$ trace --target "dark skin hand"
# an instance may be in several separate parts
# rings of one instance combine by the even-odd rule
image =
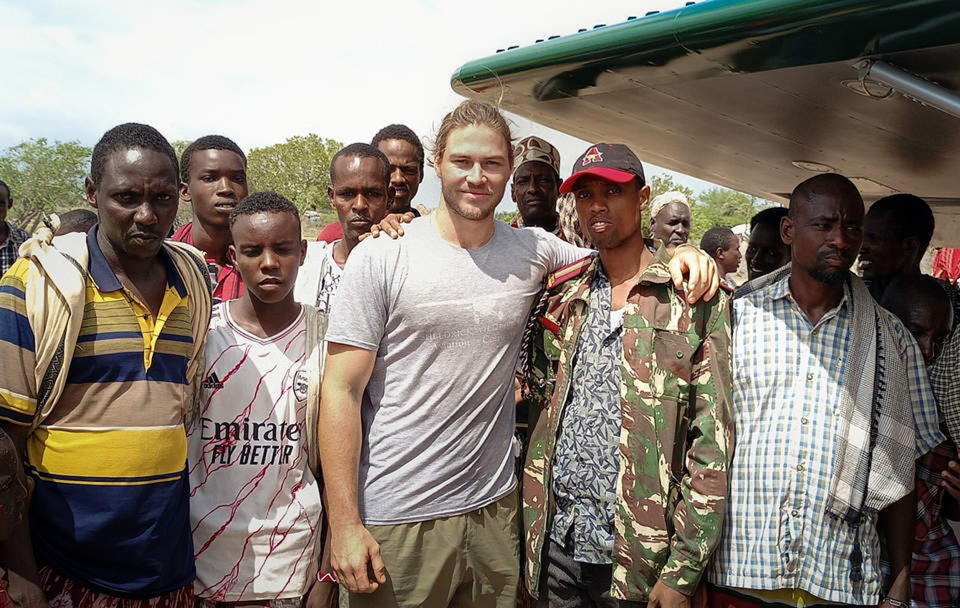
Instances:
[[[949,519],[956,521],[960,520],[960,464],[956,461],[949,461],[947,469],[941,475],[940,485],[946,492],[944,503],[944,515]]]
[[[305,608],[334,608],[338,605],[339,587],[336,583],[324,582],[314,582],[308,594],[305,604]],[[328,534],[323,546],[319,568],[319,574],[331,573],[331,545]],[[325,489],[321,496],[323,507],[323,512],[321,524],[321,529],[329,532],[329,524],[327,517],[327,498]],[[318,532],[318,542],[322,535]]]
[[[917,501],[915,490],[880,512],[878,523],[878,529],[886,539],[888,554],[891,565],[891,570],[893,582],[887,592],[886,596],[902,601],[908,602],[911,594],[911,581],[910,577],[912,562],[914,529],[913,525],[903,525],[903,522],[916,522],[916,507]],[[881,601],[880,606],[890,605]]]
[[[0,563],[6,568],[10,585],[8,592],[15,605],[31,608],[50,608],[39,582],[38,569],[33,551],[28,517],[23,517],[7,539],[0,541]],[[25,462],[26,443],[30,427],[13,425],[9,423],[0,423],[0,425],[13,441],[21,463]],[[27,501],[23,507],[25,512],[29,512],[29,495]],[[33,489],[28,486],[28,491]],[[23,470],[19,474],[24,475]]]

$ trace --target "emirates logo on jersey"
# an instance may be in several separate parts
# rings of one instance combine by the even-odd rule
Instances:
[[[601,153],[595,145],[584,155],[582,162],[582,166],[586,166],[592,163],[598,162],[603,162],[603,158]]]

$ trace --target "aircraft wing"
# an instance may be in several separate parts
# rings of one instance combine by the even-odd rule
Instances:
[[[854,179],[868,203],[893,192],[911,192],[929,200],[938,219],[933,245],[960,246],[960,117],[911,99],[870,78],[861,79],[865,60],[881,61],[896,71],[919,76],[950,100],[960,104],[960,7],[955,0],[710,0],[680,8],[496,53],[461,66],[452,77],[453,90],[467,97],[501,103],[501,108],[585,140],[627,143],[644,161],[767,199],[783,201],[795,185],[819,171],[836,171]]]

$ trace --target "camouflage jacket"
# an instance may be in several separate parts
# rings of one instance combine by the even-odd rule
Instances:
[[[669,254],[662,247],[628,296],[623,325],[620,390],[622,425],[620,436],[613,574],[611,596],[621,600],[646,601],[657,580],[687,595],[693,594],[722,532],[728,489],[728,471],[733,449],[730,298],[722,291],[711,301],[690,306],[675,291],[668,272]],[[537,324],[526,354],[530,357],[525,380],[530,390],[532,434],[523,472],[523,515],[526,555],[525,576],[528,591],[538,598],[543,557],[555,510],[551,469],[564,408],[569,395],[575,352],[588,315],[590,288],[600,258],[592,256],[558,271],[547,280],[546,306],[535,312]]]

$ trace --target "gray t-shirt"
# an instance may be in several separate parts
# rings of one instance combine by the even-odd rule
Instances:
[[[493,503],[515,489],[513,438],[515,422],[513,379],[524,324],[545,275],[590,253],[566,243],[540,229],[514,229],[498,221],[491,241],[476,250],[461,249],[443,240],[436,231],[432,216],[414,220],[397,241],[387,238],[367,239],[350,253],[331,313],[326,340],[378,352],[362,406],[363,436],[358,482],[360,515],[368,526],[416,522],[463,514]]]

